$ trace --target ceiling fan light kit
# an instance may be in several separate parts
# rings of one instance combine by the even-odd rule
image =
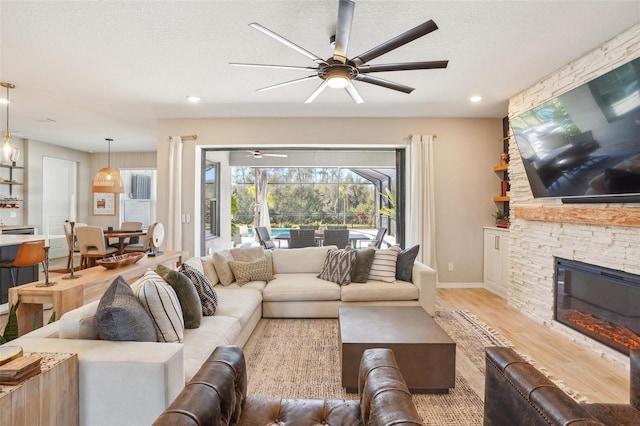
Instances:
[[[412,92],[414,88],[366,74],[370,73],[412,70],[443,69],[448,66],[448,60],[398,63],[375,65],[364,65],[368,62],[438,29],[437,25],[431,19],[351,59],[347,58],[347,48],[350,36],[355,5],[352,0],[339,0],[336,34],[330,37],[330,43],[334,50],[333,56],[325,60],[280,35],[257,23],[252,23],[248,25],[257,30],[316,62],[316,67],[239,63],[231,63],[230,65],[236,66],[298,70],[315,72],[308,76],[262,88],[256,90],[264,91],[317,78],[322,79],[321,83],[304,102],[309,104],[318,97],[327,87],[346,90],[354,102],[359,104],[364,102],[352,81],[354,80],[386,88],[408,94]]]

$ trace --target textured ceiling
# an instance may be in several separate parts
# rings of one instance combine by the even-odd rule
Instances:
[[[371,64],[449,59],[447,70],[380,72],[379,77],[417,88],[409,95],[359,82],[354,83],[366,103],[357,106],[343,90],[326,90],[310,105],[302,103],[321,81],[313,80],[264,92],[255,89],[309,75],[303,71],[230,67],[229,62],[314,66],[309,59],[247,26],[256,21],[324,59],[332,55],[328,41],[335,28],[338,0],[304,1],[1,1],[0,6],[0,79],[17,85],[11,92],[11,130],[16,135],[88,151],[106,151],[104,137],[114,138],[113,151],[155,150],[156,138],[155,128],[157,119],[195,117],[501,117],[506,114],[508,98],[640,21],[640,1],[400,1],[357,0],[348,56],[355,56],[432,18],[440,29],[371,62]],[[468,100],[473,93],[483,95],[483,102],[472,105]],[[201,96],[200,104],[188,104],[186,95]]]

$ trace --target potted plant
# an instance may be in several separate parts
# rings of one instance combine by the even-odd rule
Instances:
[[[509,226],[509,218],[508,214],[502,211],[498,210],[491,215],[495,218],[496,226],[505,228]]]

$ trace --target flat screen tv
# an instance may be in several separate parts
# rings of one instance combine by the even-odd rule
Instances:
[[[511,119],[510,123],[524,164],[534,197],[561,197],[564,202],[640,202],[640,57]]]

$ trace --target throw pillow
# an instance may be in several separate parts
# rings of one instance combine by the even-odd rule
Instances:
[[[376,250],[372,248],[368,248],[355,251],[356,253],[356,258],[354,264],[352,268],[351,277],[351,282],[356,283],[366,283],[368,279],[370,270],[372,265]],[[345,249],[350,250],[350,246]]]
[[[184,333],[184,323],[181,308],[176,294],[172,287],[167,284],[160,276],[152,271],[148,271],[145,275],[147,277],[138,291],[137,296],[140,301],[151,317],[157,334],[157,341],[173,343],[183,341]]]
[[[263,247],[259,246],[257,247],[246,247],[232,248],[229,250],[232,256],[234,261],[251,262],[257,260],[265,256],[265,251]]]
[[[351,270],[356,258],[356,252],[352,250],[338,249],[332,249],[327,252],[324,264],[320,273],[317,277],[329,281],[334,282],[340,285],[347,285],[351,283]]]
[[[96,324],[100,338],[104,340],[125,341],[157,341],[157,335],[151,318],[122,276],[118,276],[107,289],[100,300],[95,315]]]
[[[417,256],[420,246],[416,245],[405,250],[401,250],[398,254],[396,266],[396,278],[403,281],[412,282],[412,273],[413,265]]]
[[[184,321],[185,328],[190,329],[194,329],[199,327],[203,316],[202,303],[195,286],[191,280],[184,274],[178,271],[171,269],[164,265],[158,265],[156,271],[174,290],[180,303]]]
[[[380,249],[376,251],[369,274],[369,280],[374,280],[388,282],[393,282],[396,278],[396,265],[398,253],[401,249],[397,244],[387,249]]]
[[[237,261],[232,261],[228,263],[236,279],[236,283],[239,285],[243,285],[251,281],[264,281],[268,282],[274,279],[273,275],[269,270],[266,257],[263,257],[251,262]]]
[[[204,275],[208,278],[208,279],[213,286],[219,282],[219,278],[215,269],[212,258],[212,255],[208,255],[210,256],[200,257]]]
[[[225,250],[221,251],[212,253],[212,261],[221,284],[227,286],[234,282],[235,278],[228,264],[229,261],[233,261],[234,259],[229,250]]]
[[[218,303],[217,293],[207,278],[197,270],[186,264],[182,264],[179,269],[179,271],[187,276],[193,283],[199,295],[202,306],[202,312],[204,316],[211,316],[215,315],[217,309]]]

